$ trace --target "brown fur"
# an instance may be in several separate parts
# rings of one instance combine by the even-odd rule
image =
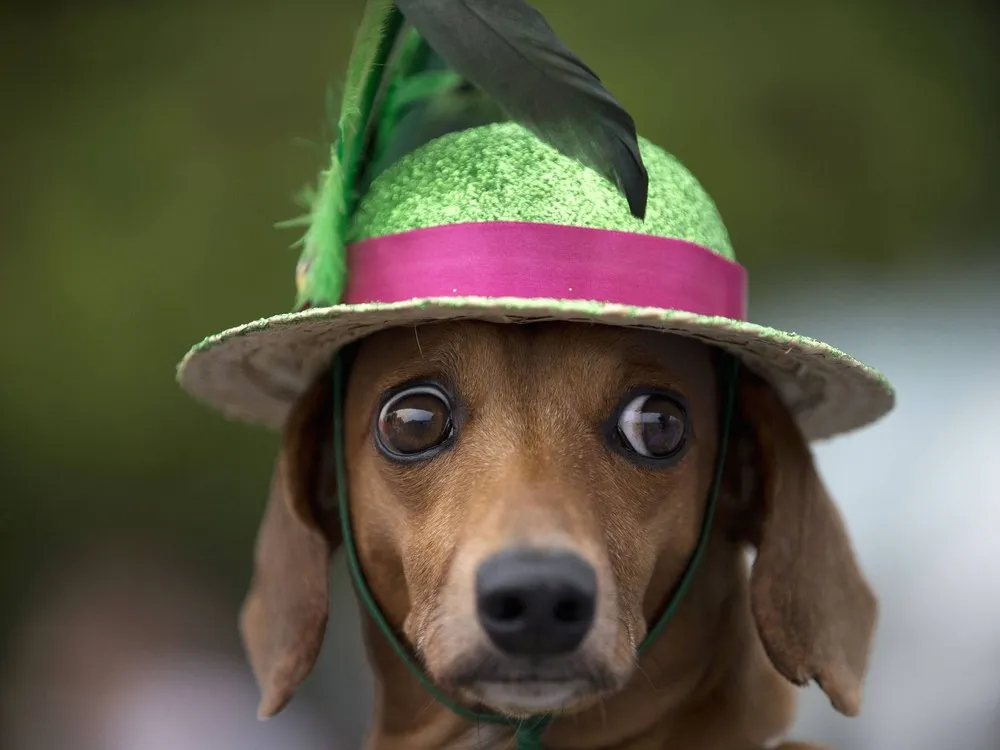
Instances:
[[[742,373],[716,525],[693,585],[667,629],[637,663],[633,651],[673,589],[696,545],[716,460],[720,401],[712,349],[691,339],[606,327],[549,323],[520,326],[464,322],[382,332],[359,344],[343,407],[347,477],[333,477],[328,375],[299,402],[288,422],[257,550],[255,578],[242,616],[243,637],[263,693],[261,714],[278,712],[313,665],[327,617],[327,559],[338,543],[333,480],[348,482],[353,531],[366,576],[387,618],[417,651],[430,676],[442,689],[470,705],[491,700],[462,676],[488,649],[474,615],[472,573],[485,556],[513,542],[569,549],[586,558],[598,572],[598,616],[576,659],[600,679],[573,700],[545,734],[546,747],[570,750],[588,748],[754,750],[781,736],[793,719],[796,685],[815,679],[841,713],[857,714],[877,604],[858,568],[841,519],[815,470],[809,449],[775,391],[751,373]],[[366,639],[378,684],[370,747],[379,750],[506,746],[511,730],[476,726],[433,701],[408,673],[381,633],[366,619]],[[423,463],[388,462],[375,448],[371,429],[381,393],[417,376],[450,382],[465,407],[456,448]],[[640,467],[607,448],[598,429],[628,389],[639,385],[669,388],[686,397],[694,438],[680,462],[662,471]],[[745,548],[755,546],[758,556],[749,576]],[[489,706],[517,714],[518,705]]]

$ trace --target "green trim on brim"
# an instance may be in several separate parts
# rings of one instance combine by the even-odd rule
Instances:
[[[518,323],[554,320],[647,329],[698,339],[735,354],[747,367],[774,384],[808,440],[823,439],[864,426],[887,413],[894,404],[894,390],[882,374],[833,347],[813,339],[751,323],[672,310],[564,300],[458,297],[419,299],[389,304],[375,303],[317,308],[265,318],[210,336],[192,349],[178,367],[178,381],[191,395],[229,417],[280,429],[294,402],[328,366],[335,351],[347,344],[384,329],[459,320],[477,320],[501,323]]]

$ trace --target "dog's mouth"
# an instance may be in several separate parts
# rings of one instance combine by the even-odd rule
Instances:
[[[449,683],[467,698],[502,713],[517,716],[554,712],[571,712],[590,705],[602,696],[619,688],[618,682],[609,671],[577,658],[534,664],[497,659],[490,659],[469,667],[454,675]]]
[[[509,715],[526,715],[538,713],[563,712],[575,708],[580,702],[593,695],[593,689],[588,682],[582,680],[558,681],[549,681],[483,682],[477,683],[467,691],[475,697],[477,701],[493,709]]]

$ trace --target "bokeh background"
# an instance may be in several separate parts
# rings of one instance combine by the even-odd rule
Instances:
[[[340,81],[362,0],[286,0],[282,2],[38,0],[0,10],[0,747],[16,750],[356,749],[366,722],[369,684],[358,641],[356,614],[338,561],[332,620],[320,667],[286,713],[262,725],[255,720],[255,691],[236,638],[235,614],[247,582],[252,545],[277,441],[273,434],[223,421],[186,398],[173,383],[174,363],[205,334],[291,307],[296,237],[272,225],[299,212],[290,198],[321,168],[328,137],[324,93]],[[820,466],[845,514],[867,571],[882,595],[883,616],[862,719],[836,716],[816,690],[806,691],[797,734],[848,750],[983,750],[1000,748],[1000,281],[1000,7],[992,0],[918,4],[901,0],[697,0],[537,0],[537,6],[634,114],[642,132],[687,162],[717,200],[752,279],[751,314],[756,320],[830,341],[885,371],[899,388],[899,409],[874,427],[816,447]]]

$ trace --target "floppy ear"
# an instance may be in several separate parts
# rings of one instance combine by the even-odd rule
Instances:
[[[331,553],[340,542],[340,534],[332,508],[336,502],[332,430],[332,407],[329,376],[324,374],[296,404],[284,428],[279,456],[273,473],[270,495],[256,544],[253,579],[240,616],[240,632],[262,695],[258,713],[263,719],[280,711],[314,664],[322,642],[328,613],[328,566]]]
[[[877,600],[861,573],[841,517],[817,473],[810,449],[788,410],[772,387],[749,373],[742,374],[740,385],[740,418],[736,433],[753,444],[749,452],[756,467],[755,481],[741,483],[752,494],[748,507],[754,520],[745,534],[758,548],[751,579],[751,607],[763,646],[776,669],[793,683],[803,685],[814,678],[839,713],[854,716],[860,709],[863,681],[877,616]],[[746,461],[748,455],[745,442],[735,457]]]

